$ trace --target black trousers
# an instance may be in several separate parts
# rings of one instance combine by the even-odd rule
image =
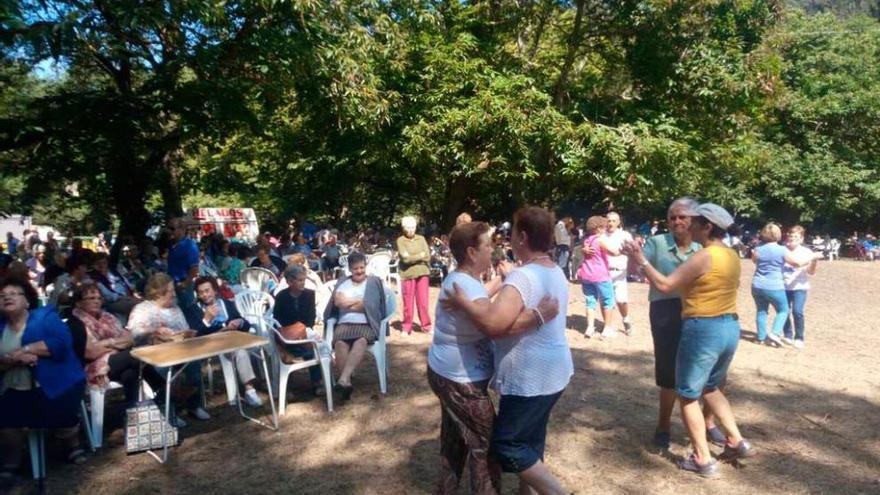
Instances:
[[[138,401],[138,382],[140,361],[131,356],[130,350],[126,350],[117,352],[111,355],[108,360],[109,369],[108,378],[112,381],[119,382],[123,387],[126,401],[129,405]],[[151,366],[144,366],[143,371],[144,380],[148,383],[155,393],[160,396],[164,395],[165,389],[165,379]]]

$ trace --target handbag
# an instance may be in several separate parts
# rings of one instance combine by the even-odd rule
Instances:
[[[153,400],[144,400],[126,409],[125,432],[125,439],[126,453],[130,455],[150,450],[157,450],[163,448],[162,426],[164,422],[168,446],[178,446],[181,440],[178,429],[170,424]]]

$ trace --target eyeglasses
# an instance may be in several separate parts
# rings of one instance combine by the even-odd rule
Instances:
[[[0,293],[0,298],[5,299],[11,299],[17,296],[23,296],[26,294],[23,292],[6,292],[4,293]]]

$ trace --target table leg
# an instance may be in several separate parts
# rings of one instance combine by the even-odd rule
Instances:
[[[270,406],[272,411],[274,428],[277,432],[279,428],[277,412],[273,395],[272,390],[272,385],[270,380],[269,375],[266,356],[263,348],[260,346],[260,354],[263,368],[264,372],[264,376],[267,381],[268,386],[267,387],[269,398]],[[286,393],[283,391],[279,393]]]
[[[167,462],[168,452],[168,442],[166,425],[171,421],[170,412],[171,389],[172,379],[172,371],[173,367],[168,367],[166,374],[166,383],[165,406],[165,421],[161,422],[163,445],[163,463]]]

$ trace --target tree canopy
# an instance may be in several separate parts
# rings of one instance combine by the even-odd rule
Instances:
[[[158,214],[177,215],[184,206],[252,206],[268,222],[299,215],[352,225],[383,225],[408,212],[448,225],[464,209],[488,219],[503,219],[518,205],[534,202],[566,213],[613,207],[643,215],[659,213],[672,198],[686,194],[721,203],[740,215],[840,229],[876,226],[880,216],[880,63],[880,31],[871,2],[812,2],[813,15],[782,0],[630,0],[342,1],[291,0],[119,2],[111,0],[8,0],[0,4],[0,164],[0,211],[33,211],[71,226],[120,220],[120,233],[139,237]]]

